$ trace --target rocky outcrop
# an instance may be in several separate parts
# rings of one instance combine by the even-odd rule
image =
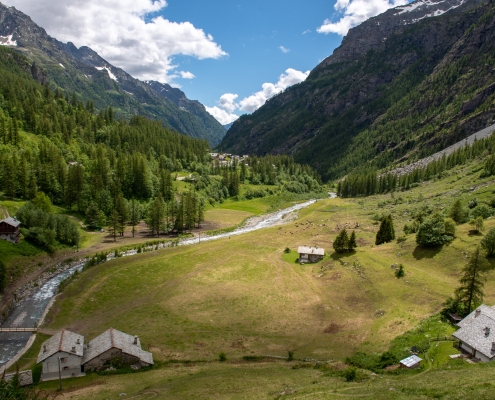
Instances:
[[[306,81],[289,88],[269,101],[253,114],[243,116],[232,125],[220,146],[221,150],[244,154],[292,154],[298,162],[310,164],[318,169],[324,179],[334,179],[349,173],[352,169],[366,165],[381,168],[413,158],[423,158],[440,150],[491,124],[495,115],[495,78],[491,58],[495,51],[495,2],[479,0],[425,1],[420,0],[388,11],[350,30],[339,48],[312,71]]]

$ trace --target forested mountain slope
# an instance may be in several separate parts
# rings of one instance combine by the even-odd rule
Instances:
[[[117,117],[123,116],[127,119],[136,114],[159,120],[167,127],[196,138],[207,139],[213,146],[219,143],[225,134],[225,130],[219,122],[210,115],[202,104],[190,100],[179,90],[184,103],[194,103],[194,107],[181,107],[163,93],[156,92],[151,85],[134,78],[121,69],[113,66],[88,47],[77,48],[71,43],[63,43],[49,36],[44,29],[35,24],[29,17],[12,7],[7,7],[0,3],[0,43],[20,51],[47,71],[47,79],[54,85],[67,92],[75,91],[83,101],[92,100],[97,110],[112,106]]]
[[[368,165],[383,168],[393,163],[427,156],[491,124],[495,114],[495,4],[493,0],[487,1],[468,0],[431,3],[420,1],[390,10],[350,30],[341,47],[314,69],[306,81],[292,87],[269,101],[252,115],[245,115],[232,125],[221,145],[222,149],[238,153],[282,153],[293,154],[298,161],[309,163],[318,168],[324,179],[333,179],[346,174],[359,166]]]

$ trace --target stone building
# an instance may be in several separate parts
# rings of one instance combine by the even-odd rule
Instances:
[[[20,228],[21,222],[14,218],[10,217],[0,221],[0,239],[6,240],[13,243],[18,243],[20,239]]]
[[[84,371],[99,370],[108,366],[113,363],[129,365],[136,369],[154,364],[152,353],[142,350],[139,338],[111,328],[89,342],[84,349],[84,355],[82,359],[82,366]]]
[[[303,246],[299,246],[301,247],[298,247],[299,258],[299,262],[302,263],[312,263],[320,261],[324,258],[325,252],[323,248]]]
[[[83,357],[84,347],[83,349],[84,340],[84,336],[63,329],[42,344],[37,360],[37,364],[42,363],[42,370],[41,381],[59,379],[59,369],[62,378],[84,376],[81,366],[81,362]]]

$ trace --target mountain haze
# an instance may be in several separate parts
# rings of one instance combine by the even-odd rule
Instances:
[[[34,23],[30,17],[12,7],[7,7],[0,3],[0,43],[16,49],[47,71],[50,83],[69,93],[76,92],[80,99],[93,101],[97,110],[112,106],[117,117],[128,118],[133,115],[138,114],[161,121],[164,126],[193,137],[207,139],[212,146],[218,144],[225,134],[225,130],[219,122],[209,114],[201,103],[189,100],[179,89],[174,89],[173,96],[169,97],[160,90],[157,91],[153,88],[163,84],[147,83],[134,78],[123,70],[112,65],[90,48],[85,46],[78,48],[72,43],[63,43],[48,35],[45,30]],[[180,102],[175,101],[180,98]]]
[[[465,1],[450,0],[434,2],[419,1],[390,10],[351,29],[339,48],[312,71],[307,80],[290,88],[272,99],[251,115],[242,116],[229,130],[220,147],[235,153],[273,154],[293,154],[299,162],[309,163],[318,168],[325,179],[333,179],[343,175],[359,166],[368,165],[383,168],[393,163],[419,158],[433,153],[490,124],[494,117],[495,77],[493,71],[495,48],[495,12],[494,1],[469,0]]]

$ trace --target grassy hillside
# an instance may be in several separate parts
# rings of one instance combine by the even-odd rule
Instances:
[[[427,324],[405,339],[394,342],[395,338],[416,327],[421,320],[439,311],[442,303],[458,284],[459,273],[482,236],[470,234],[468,223],[458,226],[457,237],[450,245],[434,249],[416,247],[414,235],[409,235],[405,242],[374,246],[376,214],[392,213],[398,235],[415,210],[426,206],[435,210],[446,210],[458,196],[465,204],[475,196],[480,202],[493,199],[494,178],[478,179],[477,162],[447,172],[442,179],[419,186],[407,192],[356,199],[323,199],[301,212],[296,222],[236,237],[184,247],[178,247],[109,262],[87,271],[67,287],[48,316],[45,329],[53,332],[64,327],[80,332],[89,340],[110,326],[140,336],[145,348],[153,352],[157,364],[154,370],[124,377],[93,375],[66,383],[74,389],[73,398],[108,398],[122,392],[133,394],[153,392],[160,398],[210,397],[223,398],[273,398],[284,392],[294,397],[325,398],[330,390],[342,395],[372,395],[382,398],[427,398],[432,397],[463,398],[468,392],[485,399],[489,388],[478,376],[481,368],[488,377],[495,372],[492,366],[469,366],[458,361],[444,364],[455,351],[449,343],[429,349],[430,358],[438,360],[425,366],[433,370],[417,375],[373,375],[368,371],[358,370],[359,383],[345,383],[341,372],[347,368],[340,360],[360,350],[369,353],[386,351],[390,346],[410,346],[425,338],[451,333],[447,325]],[[263,362],[256,364],[241,360],[245,356],[286,355],[293,349],[296,359],[335,360],[322,369],[314,369],[312,364],[296,369],[285,362]],[[300,244],[323,246],[330,255],[316,265],[297,265],[292,255],[282,255],[286,246],[295,251]],[[335,255],[331,250],[331,244],[339,229],[346,224],[356,230],[359,246],[354,254]],[[492,273],[485,289],[485,304],[495,304],[495,287]],[[404,263],[407,277],[397,280],[390,265]],[[217,363],[219,352],[227,353],[227,363]],[[455,391],[453,382],[460,380],[468,386]],[[493,218],[485,221],[486,231],[495,227]],[[45,388],[55,388],[55,384],[44,384]]]

